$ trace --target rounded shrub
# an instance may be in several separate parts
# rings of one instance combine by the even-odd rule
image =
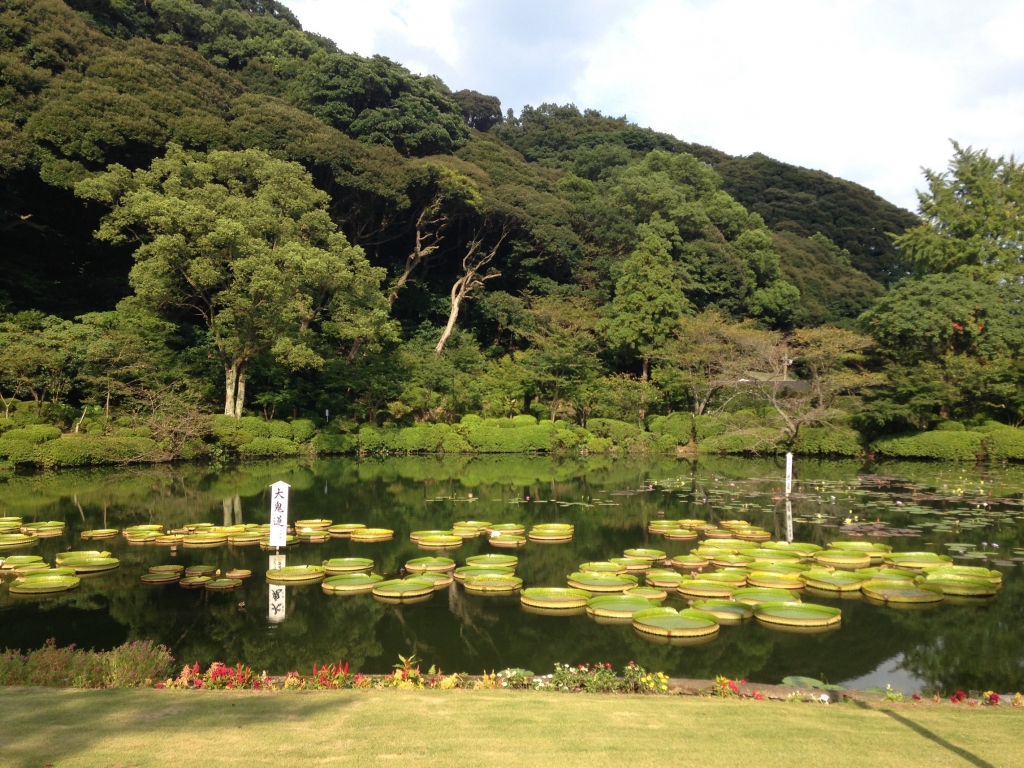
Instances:
[[[316,427],[313,421],[306,419],[295,419],[290,423],[292,434],[292,439],[296,442],[302,443],[310,441],[316,433]]]
[[[640,428],[632,424],[614,419],[593,418],[587,421],[587,428],[596,436],[609,438],[617,444],[638,437],[641,433]]]
[[[885,456],[897,458],[923,458],[959,461],[974,461],[982,450],[982,443],[985,437],[982,433],[963,431],[932,431],[893,437],[881,438],[872,443],[873,450]]]
[[[511,419],[512,424],[517,427],[526,426],[534,426],[538,423],[535,416],[528,414],[521,414],[513,417]]]
[[[310,441],[313,448],[317,453],[330,454],[336,454],[353,453],[358,451],[359,445],[357,436],[350,434],[321,433],[317,435]]]
[[[806,455],[825,455],[858,456],[862,454],[864,449],[860,442],[861,436],[856,430],[840,427],[804,427],[798,434],[797,440],[793,443],[792,448],[794,453]]]

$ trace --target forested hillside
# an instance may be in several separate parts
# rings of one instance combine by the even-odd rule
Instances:
[[[545,431],[524,449],[591,448],[636,441],[610,421],[653,436],[664,449],[692,441],[758,451],[834,432],[843,438],[807,450],[859,452],[866,436],[923,428],[956,419],[1015,423],[1024,401],[1017,397],[1017,313],[1006,309],[1002,340],[981,357],[969,347],[930,351],[926,398],[887,383],[907,352],[888,340],[888,312],[906,313],[916,275],[974,270],[986,301],[1004,302],[1006,290],[983,275],[987,257],[952,258],[942,209],[922,220],[853,183],[764,157],[734,157],[589,110],[546,104],[503,115],[498,97],[450,87],[382,57],[360,58],[303,29],[289,9],[274,0],[3,0],[0,4],[0,307],[2,424],[47,423],[92,439],[136,440],[113,451],[128,458],[291,451],[242,416],[303,420],[300,443],[319,431],[322,450],[410,446],[372,440],[372,428],[455,423],[468,414],[546,420],[574,438]],[[957,148],[955,162],[988,163],[996,198],[1019,183],[1018,166]],[[983,295],[949,276],[950,312],[965,313],[956,290]],[[928,178],[933,201],[955,185],[956,174]],[[987,382],[987,400],[971,402],[969,377]],[[484,449],[458,432],[446,450]],[[798,390],[776,386],[795,374],[807,384]],[[443,429],[423,445],[442,448]],[[972,361],[969,376],[949,355]]]

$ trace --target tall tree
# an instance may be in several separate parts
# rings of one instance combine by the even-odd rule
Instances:
[[[130,281],[140,299],[151,308],[170,313],[184,312],[205,326],[215,354],[225,373],[224,414],[241,417],[245,401],[246,369],[256,356],[267,351],[293,368],[322,366],[323,360],[309,336],[313,320],[350,324],[343,312],[378,314],[385,300],[379,289],[384,271],[370,268],[360,249],[351,247],[327,214],[328,196],[314,187],[308,173],[298,164],[275,159],[263,151],[188,153],[172,144],[164,157],[154,160],[150,168],[133,172],[119,165],[76,186],[77,195],[112,205],[96,236],[114,243],[130,241],[137,245]],[[354,303],[345,293],[355,288]]]
[[[621,265],[621,276],[616,284],[615,295],[601,324],[600,329],[611,345],[629,351],[642,360],[642,381],[648,381],[650,360],[672,335],[681,317],[693,311],[684,294],[682,284],[676,275],[666,234],[667,225],[656,216],[651,224],[639,226],[641,239],[636,249]]]
[[[921,224],[895,239],[896,246],[902,250],[920,273],[965,271],[990,282],[1009,281],[1020,282],[1024,277],[1024,166],[1011,157],[992,158],[983,150],[964,148],[953,141],[954,154],[945,173],[924,170],[929,189],[919,193]]]

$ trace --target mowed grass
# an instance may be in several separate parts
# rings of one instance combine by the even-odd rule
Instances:
[[[1007,708],[971,708],[949,705],[826,705],[689,698],[455,691],[295,692],[273,693],[130,690],[88,691],[0,688],[0,765],[21,768],[96,766],[369,766],[523,766],[613,768],[648,766],[847,766],[1024,766],[1024,712]]]

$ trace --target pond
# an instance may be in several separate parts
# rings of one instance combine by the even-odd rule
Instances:
[[[52,564],[57,553],[73,549],[109,549],[122,566],[48,599],[24,599],[9,593],[10,576],[0,588],[0,647],[34,649],[52,637],[60,645],[105,649],[129,640],[151,639],[168,645],[178,661],[242,663],[275,674],[340,660],[365,673],[389,672],[398,655],[414,653],[427,666],[472,673],[516,667],[547,674],[555,663],[634,662],[678,677],[707,678],[722,675],[770,684],[795,674],[861,687],[890,684],[902,690],[1024,690],[1024,467],[898,463],[866,467],[857,462],[797,461],[791,502],[794,540],[824,545],[835,540],[880,541],[899,551],[925,550],[956,554],[947,544],[962,543],[974,559],[955,561],[997,569],[1004,575],[1001,591],[987,604],[952,600],[905,611],[857,598],[804,594],[802,600],[841,608],[841,627],[821,634],[797,634],[768,628],[757,622],[725,627],[708,643],[684,646],[660,645],[626,626],[603,625],[586,616],[538,615],[524,611],[517,596],[475,596],[454,583],[418,605],[387,605],[368,595],[328,595],[318,585],[286,587],[284,620],[268,618],[269,589],[265,579],[270,553],[253,546],[195,549],[129,545],[123,537],[84,543],[81,530],[158,523],[169,529],[203,521],[219,525],[269,522],[270,484],[281,479],[291,485],[291,520],[317,518],[395,530],[393,541],[362,544],[343,538],[286,548],[287,565],[316,564],[333,557],[372,557],[375,573],[395,578],[408,560],[429,555],[408,538],[411,531],[449,528],[460,519],[523,524],[570,523],[576,527],[571,542],[497,551],[485,537],[470,539],[449,554],[460,565],[477,553],[512,552],[520,559],[516,572],[526,587],[562,587],[579,564],[621,556],[627,547],[653,547],[674,556],[690,552],[700,541],[669,541],[647,529],[657,519],[746,520],[786,539],[782,459],[645,460],[530,456],[271,461],[234,467],[160,466],[9,476],[0,485],[0,514],[30,521],[64,520],[66,533],[29,549],[0,554],[39,554]],[[225,593],[143,585],[139,579],[151,566],[172,563],[252,570],[240,590]],[[663,605],[686,608],[683,598],[670,596]]]

